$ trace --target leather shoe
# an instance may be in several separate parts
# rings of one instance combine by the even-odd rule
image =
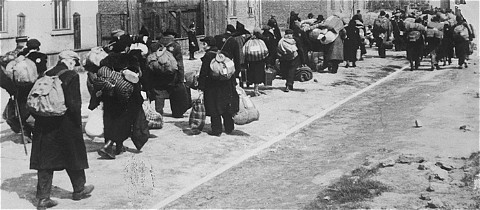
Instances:
[[[75,200],[79,200],[89,197],[91,192],[94,190],[94,186],[92,185],[88,185],[83,187],[85,188],[81,191],[79,192],[74,192],[72,195],[72,199]]]
[[[101,148],[98,152],[98,154],[102,157],[110,159],[115,159],[115,154],[113,150],[113,143],[110,139],[105,145],[105,146]]]
[[[49,198],[45,198],[47,199],[40,199],[37,206],[38,209],[44,209],[53,207],[59,204],[58,203],[58,202],[53,200]]]
[[[220,137],[221,135],[221,133],[211,131],[207,133],[210,134],[208,135]]]

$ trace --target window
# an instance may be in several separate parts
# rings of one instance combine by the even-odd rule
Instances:
[[[6,27],[5,12],[5,0],[0,0],[0,32],[2,31],[6,31]]]
[[[248,0],[248,13],[249,17],[253,17],[254,13],[253,15],[254,12],[253,11],[254,5],[253,0]]]
[[[53,0],[54,14],[54,30],[70,29],[69,19],[70,13],[69,0]]]
[[[228,15],[231,16],[235,17],[237,15],[236,12],[236,0],[228,0]]]

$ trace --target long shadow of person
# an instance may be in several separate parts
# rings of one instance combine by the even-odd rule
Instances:
[[[22,175],[19,177],[5,179],[1,185],[0,189],[8,192],[12,192],[17,194],[19,198],[24,199],[31,203],[32,205],[36,206],[38,201],[36,198],[36,192],[37,178],[36,180],[37,173],[27,173]],[[52,197],[63,199],[72,199],[72,192],[58,187],[56,186],[52,186],[51,198]]]

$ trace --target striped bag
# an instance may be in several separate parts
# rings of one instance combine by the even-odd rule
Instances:
[[[246,61],[260,61],[264,59],[268,56],[268,49],[263,40],[255,38],[251,38],[253,39],[248,40],[243,47],[243,53],[244,51]]]
[[[103,66],[98,70],[97,75],[97,81],[94,83],[102,84],[101,90],[107,92],[107,95],[110,95],[124,102],[128,101],[131,96],[133,92],[134,87],[132,83],[126,80],[120,72],[114,71],[107,67]]]
[[[203,96],[204,95],[200,94],[199,98],[193,101],[192,104],[192,109],[190,113],[189,120],[189,124],[191,129],[200,131],[204,129],[203,128],[205,124],[206,116],[206,112],[205,107],[203,101]]]
[[[148,127],[151,129],[159,129],[163,128],[163,116],[155,110],[155,109],[152,103],[147,100],[142,104],[143,109],[145,113],[146,120],[148,121]]]

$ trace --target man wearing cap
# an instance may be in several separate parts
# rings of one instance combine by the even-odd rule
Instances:
[[[211,117],[211,131],[207,134],[220,137],[223,131],[222,124],[222,117],[223,119],[223,125],[225,129],[225,133],[229,134],[233,132],[234,126],[233,115],[239,111],[239,98],[235,88],[236,84],[235,77],[232,76],[229,80],[220,81],[211,78],[211,73],[210,62],[216,57],[218,49],[216,45],[214,37],[208,36],[201,40],[204,44],[205,55],[201,58],[202,62],[198,80],[199,84],[198,89],[204,92],[204,102],[206,115]]]
[[[38,181],[36,197],[38,200],[37,208],[48,208],[58,205],[56,201],[50,199],[54,171],[66,170],[73,187],[72,200],[80,200],[86,198],[95,189],[93,185],[85,185],[86,179],[84,169],[88,168],[87,154],[82,131],[80,80],[77,72],[73,70],[75,65],[79,65],[79,57],[77,53],[68,50],[62,51],[59,55],[59,61],[56,66],[45,72],[45,75],[50,76],[58,75],[61,81],[67,109],[66,113],[62,116],[49,117],[34,115],[35,121],[30,161],[30,169],[37,170]]]
[[[159,38],[159,43],[167,48],[167,50],[171,52],[175,58],[177,62],[178,70],[174,76],[173,80],[171,84],[167,89],[169,96],[172,115],[175,118],[182,118],[184,113],[191,107],[191,99],[188,98],[190,93],[190,89],[186,88],[184,83],[185,81],[184,69],[183,56],[182,49],[179,43],[175,41],[175,37],[177,37],[177,33],[172,29],[168,29],[163,33],[163,37]],[[162,99],[158,99],[155,101],[161,103],[162,111],[165,97]]]
[[[195,60],[194,53],[199,50],[198,42],[197,39],[196,35],[195,26],[196,25],[192,24],[189,27],[188,35],[189,45],[189,50],[190,60]]]

